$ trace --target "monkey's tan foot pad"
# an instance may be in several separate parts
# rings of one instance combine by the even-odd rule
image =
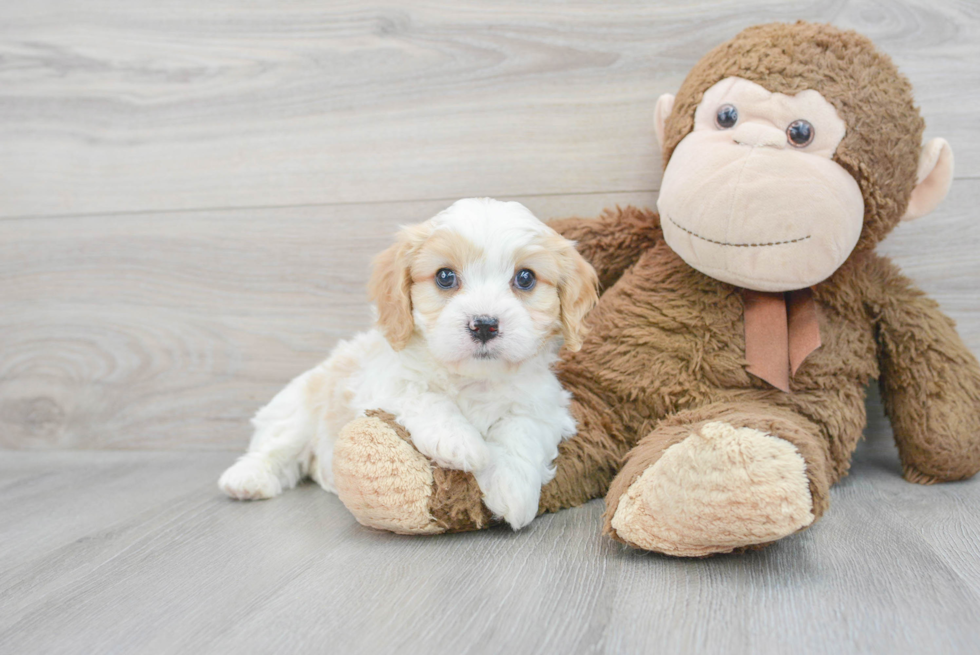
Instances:
[[[674,556],[699,557],[767,544],[804,528],[814,521],[805,461],[793,445],[784,440],[751,428],[737,428],[725,422],[712,422],[703,425],[699,431],[670,447],[627,488],[611,520],[611,527],[618,538],[635,547]]]
[[[333,455],[334,486],[342,502],[362,525],[401,534],[433,534],[479,529],[490,526],[491,514],[483,505],[479,488],[471,474],[438,468],[415,448],[406,430],[395,422],[392,415],[379,411],[370,411],[365,418],[356,419],[345,426],[335,443]]]

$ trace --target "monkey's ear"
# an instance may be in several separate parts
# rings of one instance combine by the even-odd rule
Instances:
[[[929,213],[935,209],[948,193],[953,178],[954,160],[952,149],[943,138],[933,138],[922,149],[918,169],[916,185],[912,193],[906,212],[902,218],[903,222],[913,220]]]
[[[657,140],[661,148],[663,148],[665,124],[667,118],[670,114],[674,105],[675,97],[673,94],[662,94],[658,99],[655,106],[654,117],[654,127]]]

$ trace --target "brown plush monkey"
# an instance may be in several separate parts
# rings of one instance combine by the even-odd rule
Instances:
[[[865,424],[864,386],[878,378],[908,480],[925,484],[968,477],[980,470],[980,366],[955,333],[953,323],[873,248],[899,221],[929,213],[946,194],[952,177],[952,152],[941,138],[921,146],[923,126],[908,82],[866,37],[829,26],[801,23],[754,26],[713,50],[694,67],[676,97],[662,96],[656,107],[657,133],[663,148],[665,171],[657,213],[631,208],[607,212],[597,220],[566,219],[551,224],[574,241],[598,271],[605,292],[590,318],[592,331],[579,353],[565,353],[558,372],[574,398],[579,435],[562,445],[555,479],[543,489],[540,511],[554,511],[606,495],[605,532],[635,547],[680,556],[702,556],[766,544],[810,526],[828,509],[828,488],[845,474]],[[426,533],[482,528],[493,522],[470,475],[429,466],[390,416],[375,415],[350,424],[336,445],[334,464],[339,496],[363,524],[399,532]]]

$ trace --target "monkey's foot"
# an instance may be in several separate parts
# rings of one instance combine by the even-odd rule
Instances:
[[[395,422],[393,415],[373,410],[366,417],[355,420],[345,426],[334,445],[333,458],[334,486],[342,502],[362,525],[402,534],[435,534],[484,528],[490,524],[490,512],[482,504],[480,490],[471,473],[438,468],[415,448],[406,430]]]
[[[699,557],[765,545],[809,526],[815,518],[804,458],[790,442],[752,428],[737,428],[723,421],[705,423],[688,437],[664,450],[659,459],[640,474],[621,497],[607,528],[614,537],[635,547],[675,556]]]

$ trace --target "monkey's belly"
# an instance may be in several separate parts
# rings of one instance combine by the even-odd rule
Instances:
[[[746,371],[742,290],[705,276],[686,264],[663,243],[651,250],[611,288],[606,291],[590,317],[591,332],[580,353],[569,354],[561,364],[561,375],[573,392],[577,385],[588,385],[591,392],[611,403],[632,405],[643,417],[654,418],[709,402],[763,399],[789,406],[814,395],[863,400],[863,386],[877,374],[876,352],[872,327],[861,307],[839,309],[823,303],[817,290],[822,346],[810,354],[790,381],[793,393],[786,395]]]

